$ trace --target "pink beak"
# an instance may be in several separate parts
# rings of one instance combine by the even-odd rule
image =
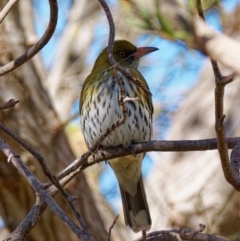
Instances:
[[[133,58],[141,58],[143,56],[155,51],[159,50],[158,48],[154,47],[141,47],[136,49],[138,50],[133,54],[131,55],[135,57]]]

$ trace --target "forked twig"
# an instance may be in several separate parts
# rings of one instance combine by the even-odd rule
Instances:
[[[86,233],[81,230],[67,215],[58,205],[48,192],[44,189],[42,185],[39,181],[26,166],[15,152],[0,138],[0,150],[6,155],[9,162],[11,161],[11,162],[26,179],[34,189],[41,197],[43,201],[47,203],[50,208],[60,217],[65,224],[69,226],[70,229],[74,231],[75,234],[83,240],[85,241],[89,241],[89,237],[86,234]]]
[[[226,84],[231,83],[234,79],[236,75],[235,73],[232,74],[228,76],[222,76],[222,75],[217,62],[214,60],[210,58],[215,78],[215,83],[216,87],[215,90],[215,129],[217,137],[218,143],[218,149],[221,161],[222,167],[226,180],[236,188],[236,190],[240,190],[240,177],[236,177],[234,174],[235,171],[232,169],[237,167],[235,166],[231,166],[230,164],[228,152],[228,147],[226,143],[226,137],[224,121],[225,116],[224,113],[224,91]],[[201,16],[203,20],[205,20],[204,15],[202,8],[201,0],[198,0],[197,8],[198,10],[199,15]]]
[[[46,162],[42,156],[33,148],[26,142],[17,135],[11,131],[5,126],[1,123],[0,124],[0,129],[3,131],[15,140],[20,144],[38,160],[45,174],[52,182],[60,192],[63,196],[65,200],[68,204],[72,210],[75,216],[82,228],[85,233],[90,237],[91,237],[90,233],[87,227],[78,211],[76,209],[72,202],[74,201],[74,199],[63,187],[56,176],[53,175],[50,170],[47,166]]]

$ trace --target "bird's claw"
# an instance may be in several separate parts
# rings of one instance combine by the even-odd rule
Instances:
[[[135,149],[135,145],[134,144],[136,143],[132,142],[130,147],[133,155],[136,159],[137,154]]]
[[[92,153],[93,160],[95,161],[96,159],[96,154],[97,156],[100,151],[100,155],[103,157],[105,157],[104,150],[103,151],[103,146],[99,145],[98,145]]]
[[[98,151],[99,151],[102,157],[105,157],[104,150],[102,145],[99,145],[98,147]]]

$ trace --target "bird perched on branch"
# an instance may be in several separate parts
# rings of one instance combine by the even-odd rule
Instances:
[[[114,66],[109,63],[106,47],[98,57],[90,74],[86,79],[83,85],[81,93],[80,104],[81,127],[87,146],[91,150],[100,144],[103,147],[114,147],[122,145],[123,147],[128,148],[134,143],[151,140],[152,131],[152,119],[153,109],[151,95],[146,81],[138,70],[139,58],[158,49],[154,47],[146,47],[138,48],[126,40],[119,40],[114,42],[113,55],[118,64],[122,67],[127,74],[127,77]],[[149,230],[151,226],[151,218],[142,179],[141,168],[144,154],[137,154],[108,160],[116,176],[119,183],[124,213],[125,223],[131,227],[134,232],[145,230]],[[98,144],[100,138],[104,139]]]

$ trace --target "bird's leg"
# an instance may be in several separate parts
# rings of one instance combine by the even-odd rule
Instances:
[[[101,145],[98,146],[98,150],[103,158],[104,157],[105,157],[104,151],[104,147]],[[106,163],[104,164],[107,164],[107,160],[103,161]]]
[[[134,146],[135,142],[133,141],[132,140],[130,147],[133,155],[136,159],[137,154],[135,148],[135,144]]]
[[[98,146],[94,146],[94,148],[91,148],[94,150],[91,150],[93,159],[95,161],[96,158],[95,158],[98,153],[103,157],[105,157],[105,155],[103,151],[103,149],[104,149],[102,145],[96,145]],[[105,162],[106,164],[106,161]]]

